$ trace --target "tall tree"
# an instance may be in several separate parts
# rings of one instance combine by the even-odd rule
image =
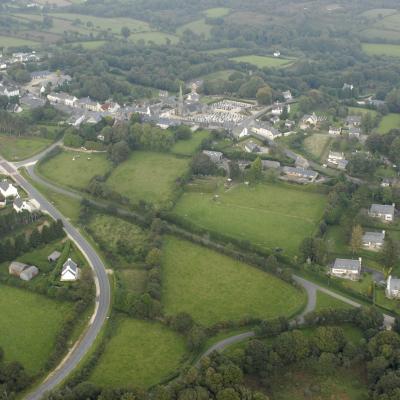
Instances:
[[[362,245],[363,230],[361,226],[357,225],[353,227],[351,239],[350,244],[353,255],[354,254],[361,249]]]

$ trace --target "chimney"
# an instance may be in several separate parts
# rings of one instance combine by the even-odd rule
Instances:
[[[358,257],[360,258],[358,259],[361,265],[362,261],[362,257]]]
[[[385,235],[385,230],[382,230],[382,234]]]

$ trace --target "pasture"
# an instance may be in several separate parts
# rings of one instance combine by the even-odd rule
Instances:
[[[239,184],[226,191],[220,186],[213,192],[203,193],[200,189],[195,192],[188,191],[182,196],[173,212],[183,218],[206,230],[211,230],[235,239],[249,241],[265,249],[283,248],[285,254],[295,255],[301,242],[305,237],[311,236],[316,228],[323,214],[326,199],[324,195],[292,185],[276,184],[260,184],[253,186]],[[220,196],[216,199],[214,195]]]
[[[229,14],[231,10],[229,8],[223,7],[217,7],[215,8],[211,8],[204,11],[205,15],[209,18],[220,18],[225,16]]]
[[[142,200],[152,202],[158,205],[169,200],[173,194],[175,182],[186,172],[189,164],[189,160],[176,157],[170,154],[151,152],[139,151],[133,153],[129,159],[118,166],[116,168],[106,182],[107,186],[113,190],[128,198],[131,202],[136,203]]]
[[[118,318],[115,332],[107,344],[104,352],[88,380],[101,387],[112,388],[147,388],[159,382],[177,370],[186,351],[184,338],[161,324],[125,318]]]
[[[120,35],[122,27],[128,27],[132,33],[141,32],[147,32],[152,30],[147,22],[129,18],[116,17],[114,18],[106,18],[70,13],[53,13],[51,14],[54,18],[63,19],[69,21],[73,21],[76,28],[82,27],[86,29],[102,31],[108,31]]]
[[[52,353],[56,337],[61,327],[65,315],[70,308],[69,304],[54,301],[40,295],[21,289],[0,285],[0,346],[4,351],[5,362],[18,361],[27,369],[28,373],[33,374],[39,373]],[[9,265],[4,265],[5,269]]]
[[[344,309],[351,308],[351,306],[323,292],[319,291],[317,291],[317,302],[315,311],[325,310],[326,309]]]
[[[23,137],[9,136],[0,134],[0,154],[6,159],[10,161],[17,161],[26,159],[40,152],[52,144],[52,140],[40,137]]]
[[[267,319],[284,315],[290,317],[297,313],[305,303],[305,294],[272,275],[216,252],[193,243],[172,237],[167,237],[164,243],[162,264],[163,270],[163,291],[162,300],[167,315],[174,315],[180,312],[188,312],[197,322],[208,326],[224,320],[238,320],[247,316]]]
[[[98,154],[94,153],[92,154],[73,151],[62,151],[61,153],[38,165],[38,170],[43,177],[57,184],[70,187],[78,190],[82,190],[86,188],[93,177],[97,175],[104,175],[111,167],[111,163],[106,159],[106,154],[102,153]]]
[[[400,45],[384,44],[379,44],[363,43],[362,46],[363,51],[367,54],[371,56],[379,56],[381,55],[393,57],[400,57]]]
[[[307,137],[304,141],[304,146],[305,150],[313,156],[319,159],[323,158],[328,148],[331,141],[331,137],[327,134],[320,134],[316,133]]]
[[[232,74],[237,71],[230,69],[226,70],[222,70],[211,73],[203,76],[202,78],[205,80],[227,80],[230,76]]]
[[[167,43],[169,42],[173,44],[174,44],[178,43],[179,39],[177,36],[170,34],[162,32],[156,31],[152,32],[148,32],[136,33],[132,34],[129,38],[130,41],[137,42],[141,40],[142,40],[147,43],[152,42],[158,45],[162,45]]]
[[[377,115],[377,111],[373,109],[366,108],[360,107],[348,107],[348,111],[349,115],[360,115],[362,116],[369,113],[370,114],[374,117]]]
[[[85,49],[90,50],[95,50],[101,47],[107,43],[109,42],[102,40],[95,40],[93,41],[89,41],[77,42],[73,44],[80,45]]]
[[[395,129],[400,129],[400,114],[391,113],[389,114],[384,116],[381,121],[377,129],[378,133],[383,134],[387,134],[390,130]]]
[[[0,35],[0,46],[5,48],[12,47],[27,46],[34,47],[39,45],[39,43],[28,39],[21,38],[9,36]]]
[[[190,156],[194,154],[200,147],[201,143],[211,135],[209,131],[202,130],[193,133],[191,138],[188,140],[181,140],[175,143],[171,150],[172,153],[179,155],[183,155]]]
[[[204,19],[200,19],[186,24],[178,28],[176,32],[178,35],[182,35],[186,30],[189,30],[198,35],[203,35],[206,39],[210,38],[211,34],[211,29],[212,27],[206,23]]]
[[[291,64],[294,60],[285,59],[273,57],[265,56],[251,55],[249,56],[243,56],[231,58],[230,60],[235,61],[239,63],[246,63],[251,64],[261,69],[266,67],[271,68],[279,68]]]

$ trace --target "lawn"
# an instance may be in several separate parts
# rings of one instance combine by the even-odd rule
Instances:
[[[42,176],[49,180],[58,184],[80,190],[86,189],[90,181],[94,176],[103,175],[111,168],[111,164],[107,159],[105,153],[95,154],[88,154],[71,151],[64,151],[43,163],[38,165],[38,170]]]
[[[11,287],[0,285],[0,347],[4,350],[6,362],[19,361],[27,370],[31,374],[39,373],[44,366],[52,352],[56,337],[61,327],[65,315],[71,307],[68,303],[61,303],[28,291]]]
[[[215,55],[222,54],[230,53],[239,50],[236,48],[219,48],[217,49],[209,50],[205,51],[206,53]]]
[[[249,55],[251,56],[243,56],[231,58],[230,60],[235,61],[240,63],[241,62],[251,64],[261,69],[267,67],[271,68],[273,67],[277,68],[285,66],[289,64],[293,63],[293,60],[271,57],[267,56]]]
[[[319,291],[317,291],[317,303],[315,311],[318,311],[328,309],[344,309],[351,308],[351,306],[323,292]]]
[[[391,113],[383,117],[378,127],[378,133],[383,134],[387,134],[390,130],[395,129],[400,129],[400,114]]]
[[[134,152],[129,159],[118,166],[112,173],[106,183],[108,187],[128,198],[131,202],[136,203],[142,200],[158,204],[168,201],[173,194],[175,181],[187,171],[189,160],[176,157],[170,154],[150,152]]]
[[[177,34],[181,35],[187,30],[189,30],[198,35],[203,35],[206,39],[210,38],[211,34],[211,30],[212,26],[207,24],[204,19],[200,19],[186,24],[182,26],[177,29]]]
[[[175,214],[190,221],[201,228],[221,233],[236,239],[249,241],[266,249],[281,248],[292,255],[296,254],[299,246],[303,239],[312,235],[322,217],[326,202],[324,195],[292,185],[276,184],[259,184],[255,186],[247,186],[243,184],[238,184],[227,191],[220,185],[214,193],[192,192],[186,192],[181,198],[174,210]],[[214,194],[220,196],[215,199]]]
[[[125,318],[120,318],[117,322],[117,329],[107,345],[104,353],[97,364],[88,380],[102,387],[113,388],[126,387],[147,388],[159,382],[177,370],[186,351],[184,338],[178,335],[163,325],[153,322],[148,322]]]
[[[0,135],[0,154],[5,158],[10,161],[17,161],[26,159],[40,152],[52,144],[52,140],[40,137],[18,137],[12,136]]]
[[[400,57],[400,45],[383,44],[379,44],[363,43],[362,46],[363,51],[370,56],[381,55],[393,57]]]
[[[369,113],[374,117],[377,115],[377,111],[372,109],[365,108],[359,107],[348,107],[348,111],[349,115],[361,115],[361,116],[366,114]]]
[[[215,7],[217,8],[212,8],[205,10],[205,15],[210,18],[220,18],[225,16],[229,14],[230,13],[230,9],[225,7]]]
[[[185,155],[190,156],[194,154],[200,147],[201,143],[211,135],[209,131],[202,130],[196,132],[192,134],[192,138],[188,140],[181,140],[176,143],[171,149],[172,153],[179,155]]]
[[[226,70],[223,70],[208,74],[203,76],[202,78],[205,80],[228,80],[228,79],[232,73],[237,72],[237,71],[230,69]]]
[[[267,319],[284,315],[290,317],[300,311],[305,301],[305,294],[272,275],[216,252],[180,239],[167,237],[164,244],[162,265],[163,269],[163,292],[162,299],[166,314],[173,315],[183,311],[189,313],[197,322],[208,326],[223,320],[238,320],[244,317],[249,316]]]
[[[326,152],[328,146],[331,141],[331,137],[327,134],[317,134],[317,133],[307,137],[304,142],[304,146],[305,150],[315,157],[321,160]]]
[[[7,36],[0,35],[0,46],[5,48],[10,47],[29,46],[33,47],[39,45],[39,43],[31,40]]]

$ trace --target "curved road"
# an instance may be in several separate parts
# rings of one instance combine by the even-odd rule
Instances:
[[[55,370],[51,372],[43,382],[24,398],[28,400],[39,400],[48,391],[52,390],[68,377],[69,374],[74,370],[93,344],[105,322],[109,312],[111,295],[110,285],[105,266],[102,261],[88,241],[71,224],[43,195],[20,175],[13,164],[7,162],[0,158],[0,166],[9,175],[28,193],[29,197],[36,199],[40,204],[41,210],[47,213],[53,218],[62,220],[66,232],[71,239],[80,249],[85,256],[94,273],[94,277],[96,289],[95,310],[93,315],[86,330],[78,341],[69,352]],[[33,163],[35,162],[51,149],[51,148],[46,151],[27,161],[27,163]],[[17,166],[25,165],[26,163],[18,163]]]

